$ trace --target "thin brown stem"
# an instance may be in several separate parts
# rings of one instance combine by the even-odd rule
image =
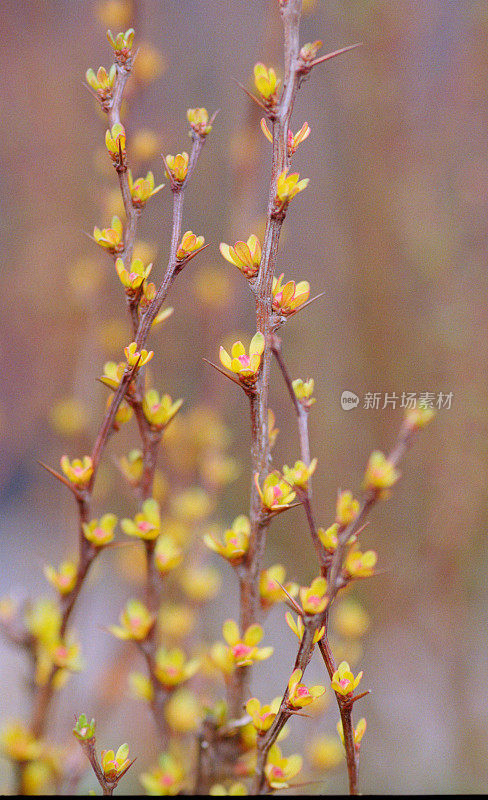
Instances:
[[[348,775],[349,789],[349,795],[357,795],[359,787],[359,763],[358,754],[354,739],[354,727],[352,717],[352,711],[353,707],[352,703],[345,702],[341,696],[335,693],[339,709],[343,729],[344,745]],[[336,669],[336,665],[327,636],[325,633],[322,638],[318,643],[318,647],[325,664],[331,681]]]
[[[258,474],[260,481],[269,473],[271,462],[268,427],[269,389],[274,321],[272,313],[271,296],[272,282],[277,260],[279,240],[285,216],[283,209],[278,211],[276,207],[276,189],[278,176],[289,167],[288,130],[298,84],[299,28],[302,4],[301,0],[291,0],[280,8],[283,19],[285,44],[284,49],[285,75],[283,90],[279,103],[273,114],[273,152],[269,190],[266,227],[258,276],[254,288],[256,303],[256,328],[263,334],[265,341],[261,370],[251,401],[251,427],[252,441],[251,452],[253,480],[251,484],[250,512],[251,530],[250,542],[245,564],[246,571],[244,579],[241,583],[241,620],[247,625],[257,620],[259,613],[259,580],[270,519],[269,515],[263,516],[260,497],[254,482],[254,475]]]

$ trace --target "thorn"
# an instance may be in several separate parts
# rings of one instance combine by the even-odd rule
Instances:
[[[302,609],[281,583],[275,579],[275,581],[280,587],[283,591],[287,597],[294,611],[299,614],[300,617],[303,617],[304,613],[303,609]]]
[[[179,262],[178,263],[178,267],[179,265],[180,269],[188,263],[196,256],[211,245],[208,243],[206,244],[205,244],[197,250],[190,254]]]
[[[241,383],[237,378],[235,378],[228,373],[222,369],[217,365],[209,360],[205,358],[202,359],[231,381],[238,385],[240,388],[244,388]]]
[[[297,310],[297,312],[303,310],[322,297],[325,296],[326,292],[325,291],[320,293],[312,298]]]
[[[370,521],[366,521],[358,530],[354,532],[353,536],[357,537],[358,536],[370,525]]]
[[[371,690],[367,690],[356,696],[352,697],[350,701],[351,705],[357,701],[363,698],[371,693]]]
[[[60,474],[55,470],[41,461],[37,459],[37,463],[66,486],[71,490],[78,500],[78,493],[77,489],[73,486],[69,480]]]
[[[336,57],[363,46],[363,42],[359,42],[342,48],[325,55],[316,59],[308,64],[311,68],[321,63],[323,63]]]
[[[209,120],[209,124],[212,125],[219,113],[220,113],[221,109],[220,108],[216,110],[210,118]]]
[[[246,95],[265,111],[268,116],[268,110],[264,104],[253,94],[247,90],[245,86],[234,78],[231,79],[244,91]]]

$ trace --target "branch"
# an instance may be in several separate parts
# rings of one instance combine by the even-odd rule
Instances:
[[[268,474],[271,462],[268,429],[268,403],[273,325],[271,301],[272,280],[275,270],[280,235],[285,215],[283,211],[277,215],[275,206],[276,190],[278,176],[289,167],[288,138],[289,125],[299,81],[299,29],[301,13],[301,0],[289,0],[281,9],[284,26],[284,54],[285,78],[281,98],[273,114],[273,151],[266,226],[259,271],[254,288],[256,300],[256,327],[265,337],[265,347],[262,357],[262,368],[256,384],[256,392],[251,398],[251,444],[252,474],[258,474],[260,480]],[[250,506],[251,533],[249,547],[244,566],[245,573],[241,585],[241,627],[246,628],[257,619],[259,612],[259,580],[270,517],[262,518],[261,503],[256,486],[252,483]]]
[[[310,465],[311,461],[308,423],[309,409],[300,403],[295,394],[292,381],[282,355],[281,344],[281,339],[275,334],[273,338],[272,351],[279,366],[296,413],[299,437],[301,459],[306,466]],[[310,476],[305,487],[295,487],[298,496],[305,510],[312,540],[320,562],[322,574],[325,574],[329,558],[319,538],[312,505],[312,480]]]

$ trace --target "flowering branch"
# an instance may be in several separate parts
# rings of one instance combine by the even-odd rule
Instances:
[[[119,747],[116,753],[112,750],[107,751],[103,750],[101,754],[101,761],[99,762],[96,750],[95,727],[95,720],[88,721],[86,715],[82,714],[76,721],[73,732],[88,760],[102,789],[103,796],[112,796],[114,790],[135,761],[128,758],[129,747],[126,743]]]

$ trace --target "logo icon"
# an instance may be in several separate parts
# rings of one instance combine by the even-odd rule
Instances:
[[[351,410],[356,407],[359,403],[359,397],[354,393],[350,391],[343,391],[341,397],[341,406],[343,410]]]

